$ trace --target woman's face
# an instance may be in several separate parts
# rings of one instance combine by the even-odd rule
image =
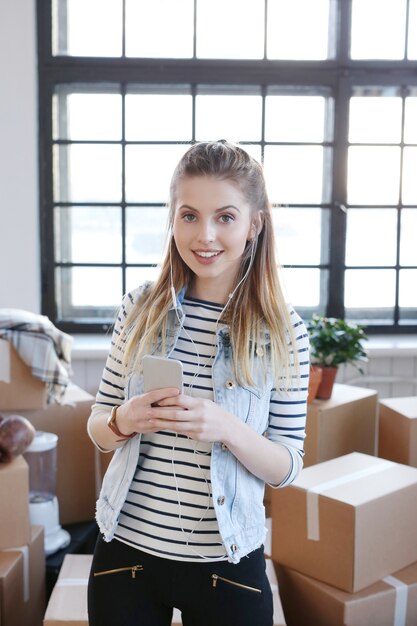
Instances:
[[[195,276],[190,295],[199,298],[219,302],[224,302],[233,285],[247,241],[254,236],[251,209],[237,185],[228,180],[220,180],[209,175],[183,178],[177,186],[173,227],[173,234],[179,254]]]

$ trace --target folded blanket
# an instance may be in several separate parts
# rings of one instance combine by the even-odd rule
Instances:
[[[0,309],[0,338],[8,341],[14,346],[20,357],[30,368],[34,377],[46,383],[48,403],[56,402],[61,403],[72,373],[71,366],[71,353],[73,338],[55,327],[47,317],[18,309]]]

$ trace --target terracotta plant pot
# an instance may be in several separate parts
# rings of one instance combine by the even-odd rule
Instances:
[[[317,398],[322,399],[328,399],[331,397],[335,380],[337,373],[337,367],[322,367],[322,379],[317,392]]]
[[[322,378],[322,368],[318,366],[312,365],[310,368],[309,379],[308,394],[307,403],[310,405],[317,396],[317,394]]]

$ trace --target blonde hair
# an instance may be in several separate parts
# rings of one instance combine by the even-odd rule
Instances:
[[[192,145],[186,152],[178,164],[173,174],[170,188],[169,237],[167,249],[156,282],[148,287],[130,312],[119,339],[124,345],[123,361],[127,369],[140,368],[141,360],[145,354],[155,350],[160,337],[162,352],[165,345],[167,314],[172,305],[171,285],[178,292],[192,284],[193,274],[179,255],[172,232],[175,213],[176,194],[179,182],[188,177],[209,176],[236,184],[252,209],[252,219],[261,229],[254,239],[247,243],[235,281],[233,289],[242,281],[219,321],[229,325],[235,377],[239,383],[254,384],[251,373],[257,345],[262,344],[267,329],[270,336],[269,355],[266,350],[256,352],[266,368],[270,367],[275,374],[276,384],[283,388],[291,385],[290,377],[291,351],[298,371],[297,351],[290,316],[281,285],[277,266],[272,219],[262,166],[239,146],[222,140],[215,142],[203,142]],[[260,219],[261,211],[263,216],[263,225]]]

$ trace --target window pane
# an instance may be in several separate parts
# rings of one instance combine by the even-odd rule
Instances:
[[[210,140],[227,139],[233,141],[257,141],[261,139],[262,104],[261,96],[249,95],[197,95],[196,100],[196,140]]]
[[[62,268],[57,267],[56,272],[56,280],[58,296],[57,301],[59,317],[63,319],[72,319],[76,316],[98,318],[113,318],[122,297],[122,268],[106,267],[84,267]],[[75,309],[79,308],[78,316]]]
[[[131,291],[139,286],[144,284],[147,281],[155,281],[159,274],[159,267],[128,267],[126,270],[126,290]]]
[[[401,126],[402,104],[401,98],[397,97],[383,97],[351,97],[350,102],[349,129],[349,141],[357,143],[399,143],[401,139]]]
[[[188,95],[146,94],[127,94],[125,103],[126,129],[126,140],[131,141],[138,140],[147,141],[190,141],[192,137],[192,97]]]
[[[109,207],[77,207],[67,208],[55,207],[55,231],[56,261],[61,262],[86,263],[122,263],[122,248],[121,209]]]
[[[324,142],[325,118],[325,98],[321,96],[304,96],[270,95],[265,98],[265,137],[267,141],[292,142]]]
[[[324,152],[322,146],[266,146],[264,156],[265,174],[270,200],[275,203],[320,204],[323,199],[323,160]]]
[[[372,147],[368,146],[360,147],[349,147],[348,156],[348,204],[379,204],[383,205],[396,204],[399,198],[400,149],[396,147]]]
[[[294,307],[309,307],[318,310],[320,303],[320,270],[315,268],[283,268],[283,279],[285,290],[288,295],[288,299]]]
[[[169,188],[173,172],[178,162],[188,147],[187,145],[131,145],[126,147],[126,198],[128,202],[160,202],[164,203],[169,201]]]
[[[417,148],[413,147],[404,148],[403,163],[402,195],[402,200],[404,204],[417,204]]]
[[[126,0],[126,56],[131,57],[187,58],[193,56],[193,31],[194,15],[193,0]]]
[[[396,255],[397,211],[393,209],[349,209],[347,216],[346,265],[353,266],[380,266],[395,265]]]
[[[352,25],[351,58],[356,59],[404,59],[406,6],[406,0],[352,0]]]
[[[167,229],[168,209],[164,207],[133,207],[126,210],[126,259],[127,263],[143,263],[156,264],[160,262],[162,257],[166,237]]]
[[[390,317],[395,301],[395,270],[390,270],[382,269],[380,270],[346,270],[345,275],[345,296],[346,314],[351,309],[381,309],[378,313],[378,318],[382,319],[386,317]]]
[[[259,59],[264,57],[264,3],[257,0],[206,0],[197,0],[197,29],[196,33],[197,49],[197,57],[204,58],[246,59]]]
[[[328,58],[329,38],[330,4],[328,0],[277,0],[268,0],[268,24],[267,57],[271,59],[294,59],[319,60]]]
[[[400,307],[407,307],[417,309],[417,270],[411,270],[405,269],[400,271],[400,278],[399,285],[400,289],[399,298],[399,303]]]
[[[65,0],[53,0],[53,55],[117,57],[122,56],[122,26],[123,4],[122,0]]]
[[[417,249],[416,245],[417,225],[417,209],[402,209],[401,214],[401,239],[400,244],[401,248],[400,261],[401,265],[417,265]],[[414,288],[417,294],[417,282]]]
[[[115,94],[71,93],[66,96],[65,92],[68,88],[67,84],[64,89],[58,89],[58,93],[54,95],[54,127],[53,131],[54,139],[87,140],[120,140],[122,136],[121,119],[121,95]]]
[[[273,210],[273,219],[276,236],[278,258],[280,263],[286,265],[311,265],[318,264],[322,261],[321,257],[322,239],[322,211],[319,209],[310,209],[288,208],[280,207]]]
[[[417,60],[417,0],[410,0],[409,5],[409,23],[408,46],[408,58],[413,60]]]
[[[405,120],[404,137],[404,141],[408,143],[417,143],[417,96],[407,97],[405,100]]]
[[[121,202],[121,145],[101,145],[82,145],[54,146],[54,202]]]

